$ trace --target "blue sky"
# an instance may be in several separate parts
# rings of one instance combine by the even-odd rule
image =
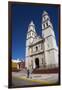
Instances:
[[[36,27],[36,32],[39,33],[37,34],[42,36],[41,32],[42,33],[41,23],[42,21],[42,14],[44,10],[47,11],[51,19],[51,23],[52,22],[55,34],[57,43],[58,45],[58,34],[59,36],[58,21],[59,17],[58,16],[58,12],[59,8],[56,6],[49,5],[51,6],[49,7],[45,5],[43,6],[44,5],[38,6],[32,5],[28,6],[30,5],[24,5],[26,4],[22,5],[18,4],[17,6],[17,4],[13,4],[12,9],[12,58],[15,59],[19,58],[19,59],[23,58],[24,60],[25,56],[25,50],[26,36],[28,28],[28,26],[31,20],[33,20],[34,23]]]

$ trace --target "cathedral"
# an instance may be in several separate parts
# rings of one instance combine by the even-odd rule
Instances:
[[[41,25],[42,35],[38,36],[35,29],[35,25],[33,21],[32,20],[28,26],[27,34],[26,39],[26,46],[25,61],[25,67],[28,69],[32,69],[32,70],[36,68],[53,68],[58,67],[58,48],[55,37],[54,29],[49,16],[47,12],[45,11],[43,11],[42,17],[42,21]]]

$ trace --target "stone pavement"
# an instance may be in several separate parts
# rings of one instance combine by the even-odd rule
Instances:
[[[31,78],[35,80],[45,81],[54,83],[57,82],[58,82],[58,73],[54,74],[32,74],[30,78]]]
[[[12,77],[12,87],[18,87],[31,86],[35,86],[36,85],[37,86],[42,84],[39,82],[33,82],[33,81],[20,78],[18,78]]]
[[[54,83],[58,82],[58,73],[54,74],[30,74],[29,78],[27,78],[27,73],[24,69],[23,71],[16,72],[12,72],[12,76],[14,77],[18,77],[20,79],[30,80],[35,81],[35,80],[41,82],[39,81],[45,82],[46,82],[46,81],[50,83]]]

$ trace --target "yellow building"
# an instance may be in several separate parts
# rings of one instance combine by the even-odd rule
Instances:
[[[12,71],[18,71],[23,69],[24,67],[25,69],[25,62],[24,61],[16,60],[12,60]]]
[[[12,60],[12,71],[15,71],[20,70],[20,65],[21,61],[17,60]]]

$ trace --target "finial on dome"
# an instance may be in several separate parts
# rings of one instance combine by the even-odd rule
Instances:
[[[34,24],[32,20],[29,25],[32,25],[33,27]]]
[[[45,11],[44,10],[42,16],[47,14],[49,14]]]

